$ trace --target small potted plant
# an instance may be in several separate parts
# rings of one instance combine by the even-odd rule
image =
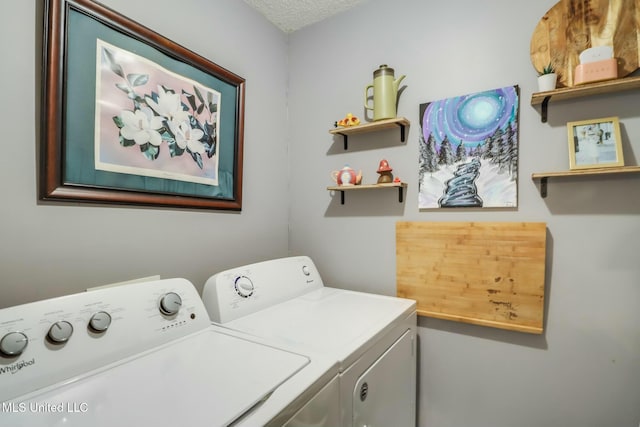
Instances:
[[[557,79],[557,75],[554,67],[552,63],[550,63],[541,69],[543,70],[538,72],[538,83],[539,91],[542,92],[553,90],[556,88]]]

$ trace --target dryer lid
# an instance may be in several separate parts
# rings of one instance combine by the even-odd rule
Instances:
[[[399,298],[351,291],[327,287],[323,288],[224,324],[227,327],[281,343],[298,346],[306,351],[317,352],[333,356],[343,367],[363,353],[370,345],[416,310],[415,301]]]

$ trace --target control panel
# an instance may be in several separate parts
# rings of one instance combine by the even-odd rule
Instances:
[[[224,323],[288,300],[323,287],[323,282],[312,260],[305,256],[298,256],[279,259],[252,264],[224,271],[211,276],[204,285],[202,298],[212,320],[218,323]]]
[[[4,401],[30,390],[35,390],[104,366],[115,361],[144,352],[209,327],[210,320],[195,287],[186,279],[167,279],[105,288],[31,303],[0,310],[0,401]]]

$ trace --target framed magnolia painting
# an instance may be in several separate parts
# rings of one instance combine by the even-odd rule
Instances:
[[[42,200],[128,204],[173,207],[241,210],[242,198],[242,161],[244,114],[244,79],[106,7],[89,0],[46,0],[44,43],[45,52],[42,162],[40,196]]]

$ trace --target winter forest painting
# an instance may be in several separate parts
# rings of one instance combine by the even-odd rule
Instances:
[[[518,128],[519,98],[518,85],[501,88],[420,104],[419,177],[419,209],[462,207],[491,208],[517,206]]]

